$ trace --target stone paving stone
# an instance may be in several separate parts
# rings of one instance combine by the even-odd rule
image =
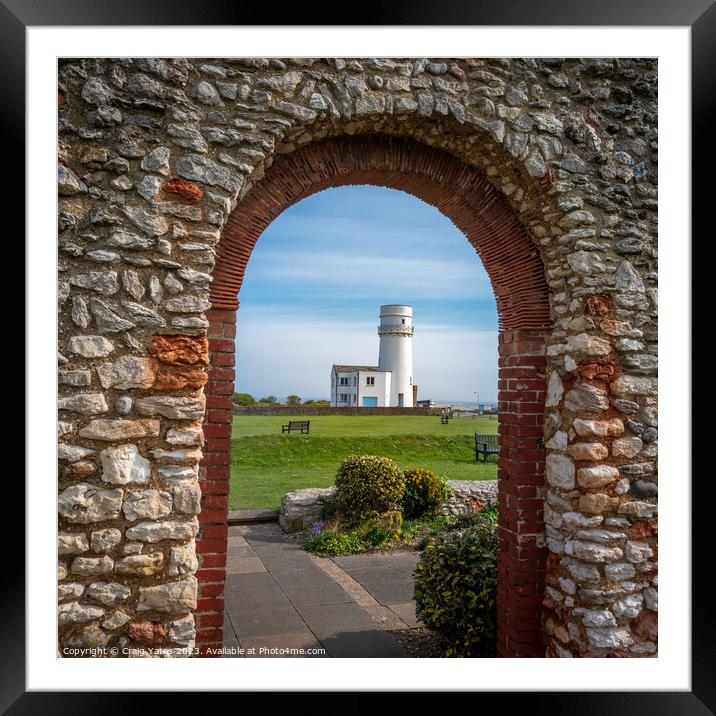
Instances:
[[[235,558],[229,556],[227,560],[226,571],[227,575],[232,574],[242,574],[263,572],[267,571],[263,563],[258,557],[254,556]]]
[[[300,610],[300,605],[321,605],[354,602],[351,596],[318,568],[314,568],[298,571],[288,571],[278,572],[272,571],[272,575],[288,598]]]
[[[412,573],[416,566],[420,558],[419,552],[396,552],[388,555],[384,555],[384,559],[387,565],[398,571]]]
[[[259,557],[270,572],[299,572],[309,570],[318,571],[311,559],[303,551],[290,552],[273,549],[264,550],[260,549],[255,550],[255,554]]]
[[[385,605],[402,604],[413,599],[414,586],[413,581],[405,577],[397,576],[399,577],[370,579],[365,582],[359,580],[366,590],[380,603]]]
[[[366,612],[376,623],[379,628],[391,630],[403,630],[407,628],[407,624],[388,606],[378,604],[375,606],[367,606],[361,605]]]
[[[289,602],[273,578],[267,571],[263,573],[253,573],[227,576],[225,584],[225,601],[233,620],[236,610],[242,610],[287,605]],[[232,604],[236,608],[229,608]]]
[[[228,550],[227,559],[249,557],[257,557],[256,552],[249,546],[233,546],[229,545]]]
[[[274,636],[252,637],[241,638],[241,647],[246,650],[245,658],[325,658],[329,656],[325,649],[312,633],[308,631],[292,634],[283,634]],[[268,649],[324,649],[324,653],[300,654],[261,653],[261,648]],[[255,653],[250,653],[249,649],[254,649]]]
[[[378,629],[368,629],[360,631],[339,632],[320,638],[330,657],[339,658],[405,658],[410,656],[395,638],[385,631]]]
[[[346,603],[330,605],[301,605],[300,612],[302,617],[312,632],[323,642],[325,637],[331,636],[341,632],[374,630],[379,628],[375,621],[358,605],[354,603]]]
[[[414,581],[408,574],[401,574],[395,570],[390,570],[383,565],[373,568],[352,569],[349,574],[380,603],[386,605],[404,603],[413,599]]]
[[[228,549],[246,547],[248,546],[248,542],[247,542],[245,537],[241,535],[232,536],[230,532],[227,543]]]
[[[411,628],[422,626],[422,622],[417,619],[415,612],[415,604],[413,600],[404,604],[393,604],[389,605],[389,609],[393,612],[404,622]]]
[[[234,625],[240,642],[248,638],[276,636],[306,631],[306,625],[294,607],[290,605],[283,607],[272,607],[271,609],[245,610],[240,613],[232,612],[232,621]]]

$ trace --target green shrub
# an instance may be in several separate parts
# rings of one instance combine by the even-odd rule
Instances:
[[[304,548],[308,551],[321,556],[347,555],[366,551],[366,545],[360,536],[354,531],[342,529],[338,524],[332,524],[317,523],[309,533],[304,543]]]
[[[461,517],[442,534],[429,540],[416,567],[415,589],[416,615],[428,627],[440,632],[450,644],[447,656],[494,656],[496,638],[497,532],[491,513]]]
[[[383,513],[400,509],[405,487],[405,480],[402,472],[395,462],[387,458],[378,456],[364,455],[360,456],[349,456],[339,466],[336,476],[336,507],[338,515],[348,521],[358,523],[363,517],[372,513]]]
[[[417,467],[404,470],[405,484],[405,490],[403,500],[403,512],[406,518],[435,515],[448,497],[449,491],[446,479],[437,475],[427,468]]]
[[[401,536],[402,516],[401,511],[392,511],[381,514],[373,514],[364,519],[356,526],[348,525],[337,519],[316,522],[309,531],[304,541],[304,548],[308,551],[324,556],[344,555],[372,551],[388,543],[399,540]]]

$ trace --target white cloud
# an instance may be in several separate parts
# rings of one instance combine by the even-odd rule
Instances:
[[[247,285],[265,283],[310,285],[312,291],[340,289],[342,297],[365,296],[374,293],[384,295],[388,286],[395,295],[403,296],[403,301],[411,302],[416,297],[423,299],[493,299],[491,283],[479,260],[469,261],[382,255],[375,251],[357,255],[340,253],[275,250],[263,250],[259,258],[249,263],[247,274]]]

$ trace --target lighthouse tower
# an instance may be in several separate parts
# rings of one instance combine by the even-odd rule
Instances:
[[[412,356],[413,314],[411,306],[403,305],[383,305],[380,309],[380,324],[377,332],[380,337],[379,358],[379,371],[387,371],[391,372],[390,389],[390,405],[400,407],[413,407],[413,365]]]

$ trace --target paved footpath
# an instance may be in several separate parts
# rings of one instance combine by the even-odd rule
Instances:
[[[365,657],[407,657],[411,656],[387,630],[408,629],[417,626],[412,598],[413,572],[418,554],[407,552],[389,554],[359,555],[322,559],[308,554],[287,537],[275,523],[230,527],[225,598],[225,646],[244,649],[244,656]],[[305,649],[305,654],[279,654],[271,649]]]

